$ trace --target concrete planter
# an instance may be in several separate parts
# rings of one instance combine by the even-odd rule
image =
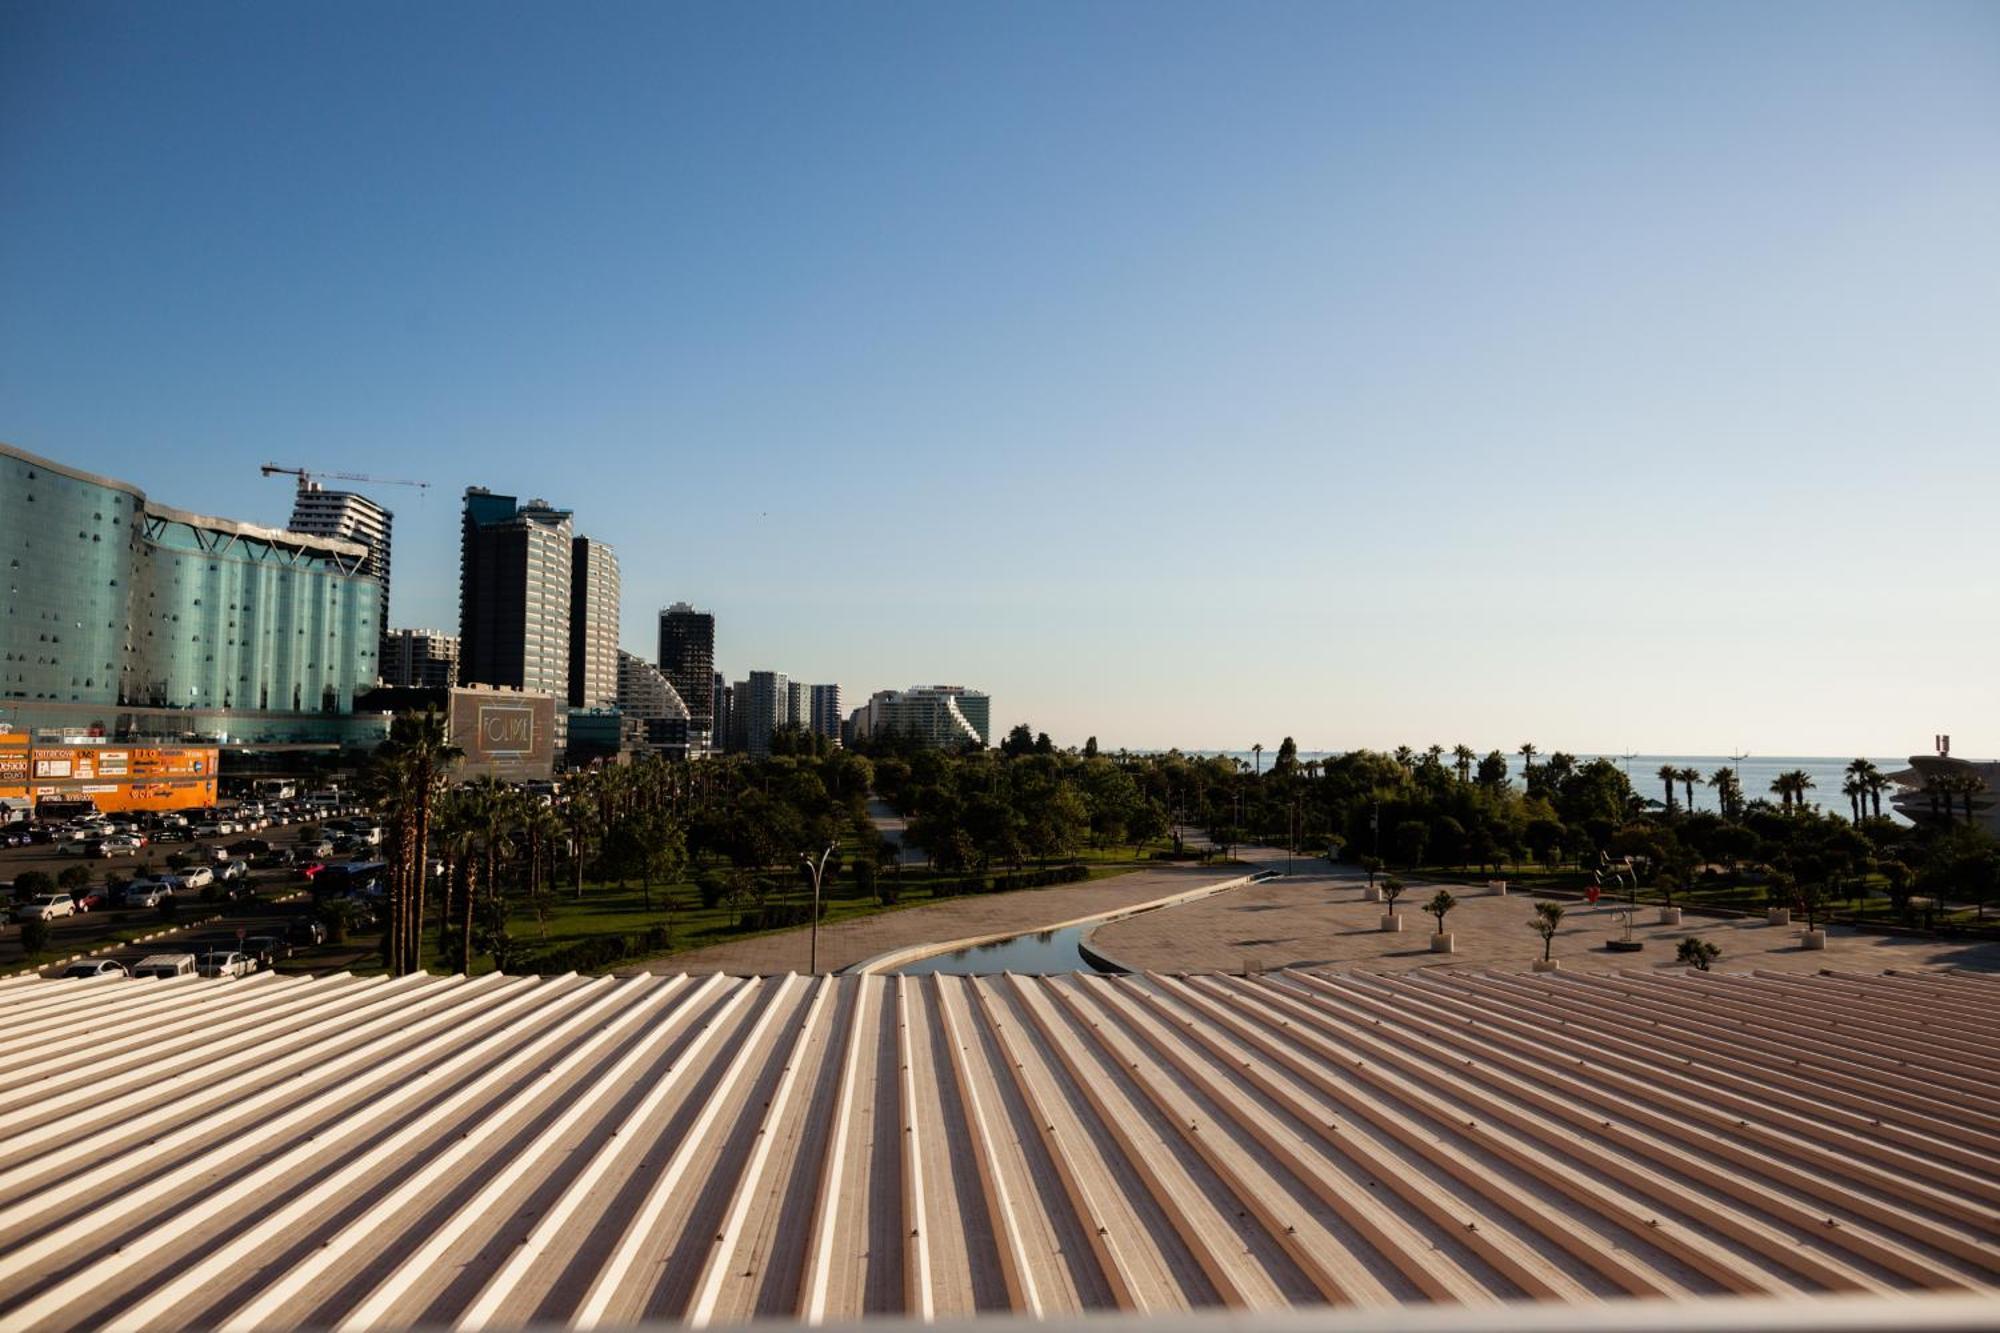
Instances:
[[[1668,926],[1679,926],[1682,921],[1682,910],[1676,907],[1661,907],[1658,912],[1658,924]]]
[[[1450,933],[1441,933],[1430,936],[1430,951],[1434,953],[1450,954],[1455,952],[1454,945],[1454,936]]]
[[[1535,973],[1544,973],[1557,972],[1561,970],[1561,960],[1535,960],[1532,965]]]
[[[1503,880],[1489,880],[1486,885],[1491,896],[1508,896],[1508,881]]]
[[[1774,907],[1767,909],[1767,924],[1778,926],[1788,926],[1791,922],[1791,912],[1789,908]]]
[[[1379,886],[1366,886],[1364,890],[1364,901],[1374,903],[1383,902],[1382,892]]]
[[[1380,929],[1384,932],[1401,932],[1403,928],[1403,919],[1401,914],[1397,913],[1383,915],[1380,919]]]
[[[1823,950],[1826,946],[1826,934],[1824,929],[1808,929],[1801,934],[1801,948],[1807,950]]]

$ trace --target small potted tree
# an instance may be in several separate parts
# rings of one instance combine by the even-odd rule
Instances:
[[[1405,886],[1399,877],[1389,876],[1383,880],[1379,893],[1388,910],[1381,918],[1380,929],[1386,932],[1400,932],[1403,928],[1402,916],[1394,910],[1396,902],[1403,892]]]
[[[1364,893],[1364,902],[1383,902],[1382,890],[1377,883],[1377,876],[1384,866],[1382,858],[1373,855],[1362,858],[1361,864],[1368,876],[1368,883]]]
[[[1720,956],[1720,949],[1715,945],[1699,937],[1691,936],[1681,940],[1677,948],[1676,961],[1705,972],[1710,970],[1710,965]]]
[[[1818,919],[1828,904],[1829,893],[1827,885],[1816,880],[1800,882],[1794,893],[1794,902],[1806,919],[1806,929],[1802,932],[1800,946],[1804,950],[1824,950],[1826,942],[1826,931],[1820,927]]]
[[[1773,872],[1769,877],[1766,888],[1767,924],[1778,926],[1788,926],[1791,922],[1791,906],[1795,885],[1792,877],[1782,872]]]
[[[1538,973],[1559,971],[1561,966],[1560,960],[1553,960],[1551,955],[1552,941],[1565,914],[1565,908],[1559,903],[1550,900],[1536,903],[1530,926],[1542,938],[1544,945],[1543,958],[1533,963],[1533,970]]]
[[[1669,861],[1658,881],[1662,904],[1658,910],[1657,924],[1665,926],[1679,926],[1682,922],[1682,913],[1674,898],[1676,888],[1691,888],[1694,869],[1694,858],[1684,853]]]
[[[1448,913],[1457,905],[1455,897],[1446,890],[1440,889],[1426,905],[1425,910],[1437,919],[1437,930],[1431,937],[1431,951],[1435,953],[1454,953],[1454,937],[1445,930],[1445,920]]]

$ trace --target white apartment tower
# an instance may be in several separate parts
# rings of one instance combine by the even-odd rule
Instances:
[[[325,490],[319,483],[300,477],[288,526],[294,532],[351,541],[364,547],[369,551],[358,572],[374,579],[381,585],[377,623],[383,627],[385,640],[390,611],[390,572],[393,513],[360,493]]]
[[[578,535],[572,542],[569,618],[568,703],[571,708],[591,709],[617,707],[619,690],[620,568],[614,548],[601,541]]]

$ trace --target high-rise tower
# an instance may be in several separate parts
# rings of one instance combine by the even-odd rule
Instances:
[[[572,541],[570,614],[568,701],[571,708],[608,708],[617,706],[619,685],[620,575],[616,551],[606,543],[578,535]]]
[[[719,749],[725,738],[716,735],[712,683],[714,670],[715,618],[711,612],[698,610],[687,602],[677,602],[659,612],[659,668],[676,689],[689,711],[691,736],[712,737]]]
[[[551,694],[561,701],[568,695],[572,546],[571,513],[536,499],[525,503],[475,487],[466,492],[461,534],[461,584],[460,683],[510,687]]]

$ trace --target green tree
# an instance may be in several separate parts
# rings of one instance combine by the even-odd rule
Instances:
[[[1437,934],[1445,934],[1446,915],[1457,906],[1457,901],[1453,895],[1446,890],[1440,889],[1426,905],[1424,910],[1435,917],[1437,922]]]
[[[1681,939],[1676,952],[1676,958],[1679,963],[1691,966],[1706,973],[1721,954],[1719,947],[1699,937],[1692,936]]]
[[[1429,831],[1422,821],[1411,819],[1402,822],[1397,825],[1392,836],[1392,844],[1399,863],[1408,868],[1415,868],[1423,863],[1428,845]]]
[[[1565,909],[1560,903],[1549,901],[1537,902],[1530,923],[1532,929],[1542,938],[1544,945],[1543,961],[1550,961],[1552,941],[1565,914]]]

